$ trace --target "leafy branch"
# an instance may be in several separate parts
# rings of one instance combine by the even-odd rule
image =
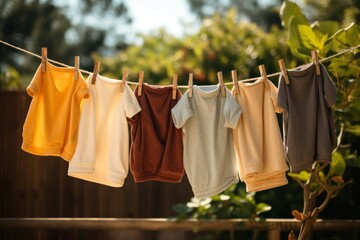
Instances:
[[[303,189],[304,193],[304,207],[302,213],[297,210],[293,210],[292,214],[297,220],[301,221],[301,226],[299,234],[297,240],[303,240],[308,239],[312,231],[313,224],[315,223],[318,218],[320,213],[325,209],[331,198],[333,198],[340,190],[353,181],[352,179],[345,182],[341,176],[324,177],[324,169],[328,167],[330,163],[323,163],[315,162],[312,166],[309,177],[305,184],[299,179],[294,174],[293,177],[297,183],[298,182]],[[316,206],[316,201],[318,197],[324,193],[326,191],[326,196],[322,203]],[[289,239],[296,239],[296,236],[293,231],[289,236]]]

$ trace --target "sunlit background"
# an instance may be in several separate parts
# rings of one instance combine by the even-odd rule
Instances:
[[[325,58],[360,44],[360,0],[297,0],[293,2],[284,0],[105,0],[0,0],[0,40],[40,55],[42,47],[48,47],[48,58],[73,66],[75,54],[80,56],[80,67],[84,70],[93,71],[95,61],[101,61],[100,75],[120,79],[125,69],[129,70],[129,81],[137,83],[140,70],[145,71],[144,82],[160,85],[171,84],[174,73],[179,75],[179,85],[187,85],[189,73],[194,73],[194,85],[218,84],[217,72],[222,70],[225,82],[231,82],[231,70],[236,69],[239,79],[259,77],[258,65],[264,64],[268,74],[279,72],[278,60],[283,58],[287,68],[292,68],[312,61],[310,52],[315,49],[319,50],[319,58]],[[40,59],[0,43],[0,110],[4,110],[5,117],[0,118],[0,217],[103,217],[140,218],[180,217],[193,195],[186,176],[180,184],[169,184],[154,182],[135,184],[130,171],[123,188],[112,188],[68,177],[67,172],[67,163],[59,158],[34,156],[21,151],[22,127],[31,98],[24,92],[40,63]],[[335,114],[337,134],[342,133],[337,159],[342,165],[341,175],[345,180],[354,179],[354,183],[347,186],[332,200],[320,217],[331,219],[360,219],[360,137],[360,116],[359,51],[353,51],[324,63],[339,90]],[[247,213],[257,216],[255,204],[263,201],[272,207],[270,211],[260,214],[266,218],[292,218],[291,211],[295,209],[302,210],[303,192],[295,180],[288,176],[288,185],[246,196],[244,183],[240,183],[229,192],[230,199],[239,199],[252,207],[240,208],[241,215],[219,202],[219,212],[199,211],[198,215],[208,219],[223,216],[238,218]],[[32,231],[7,235],[0,230],[0,239],[41,239],[118,239],[122,232]],[[128,233],[129,239],[182,239],[196,239],[196,233],[160,237],[154,233],[145,235]],[[359,239],[359,233],[341,232],[335,236],[331,233],[322,233],[314,239]],[[277,86],[279,76],[269,78]],[[295,32],[299,24],[303,26],[303,32]],[[213,239],[217,236],[205,236],[197,239]],[[281,239],[288,239],[284,232]],[[263,234],[257,239],[266,239]]]

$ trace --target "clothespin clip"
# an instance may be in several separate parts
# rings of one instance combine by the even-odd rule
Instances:
[[[289,78],[287,72],[284,62],[284,60],[283,59],[279,59],[278,61],[282,75],[284,76],[285,82],[286,84],[290,84]]]
[[[189,73],[188,87],[189,91],[188,96],[189,97],[191,98],[193,94],[193,73]]]
[[[177,85],[178,75],[176,74],[174,74],[173,79],[173,85],[172,83],[173,87],[172,94],[172,99],[176,99],[177,93]]]
[[[140,71],[139,73],[139,77],[138,84],[139,82],[138,89],[138,96],[141,96],[142,94],[142,88],[144,73],[144,71]]]
[[[237,76],[237,72],[236,70],[232,70],[231,72],[233,84],[234,86],[234,95],[236,95],[240,92],[239,89],[238,81]]]
[[[74,80],[78,80],[79,70],[80,61],[80,57],[79,56],[75,56],[74,63],[74,71],[75,69],[74,76]]]
[[[120,91],[123,92],[125,88],[126,80],[128,75],[128,71],[126,68],[123,73],[122,79],[120,87]]]
[[[219,83],[221,91],[221,95],[223,96],[227,96],[226,95],[224,84],[222,72],[221,71],[217,73]]]
[[[45,72],[46,70],[47,54],[47,49],[48,48],[44,47],[40,50],[42,50],[42,62],[41,60],[42,66],[42,72]]]
[[[100,64],[102,64],[98,61],[96,61],[95,64],[94,68],[93,73],[91,84],[95,84],[97,76],[99,72]]]
[[[319,76],[321,73],[320,69],[318,56],[317,51],[318,50],[312,50],[311,52],[313,61],[315,65],[316,69],[316,74]]]
[[[262,79],[263,80],[265,84],[265,88],[268,89],[269,85],[268,87],[268,83],[266,71],[264,64],[258,66]]]

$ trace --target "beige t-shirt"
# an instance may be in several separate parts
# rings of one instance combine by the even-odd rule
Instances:
[[[245,182],[247,191],[258,191],[277,187],[288,183],[285,173],[288,169],[285,158],[280,131],[275,112],[282,111],[277,106],[277,88],[269,81],[264,82],[262,79],[258,79],[255,83],[243,83],[239,82],[239,92],[236,96],[238,103],[241,105],[243,112],[237,127],[233,132],[234,143],[240,179]]]
[[[81,115],[80,122],[78,140],[78,144],[73,157],[69,164],[68,175],[73,177],[114,187],[121,187],[128,173],[129,165],[129,133],[127,119],[132,117],[141,110],[137,100],[130,87],[126,84],[123,92],[120,91],[121,81],[104,77],[98,75],[95,84],[91,84],[92,74],[87,78],[87,83],[90,93],[90,99],[85,101]]]
[[[229,91],[226,87],[226,96],[222,96],[220,90],[220,86],[199,86],[193,85],[193,96],[189,97],[187,91],[182,97],[175,107],[171,110],[174,123],[177,128],[183,128],[185,133],[184,138],[184,168],[196,198],[210,197],[220,193],[225,190],[231,185],[238,182],[238,176],[232,137],[231,128],[236,128],[241,114],[241,108]]]

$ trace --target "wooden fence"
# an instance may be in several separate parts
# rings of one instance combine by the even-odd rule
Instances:
[[[124,188],[114,188],[85,181],[67,176],[68,163],[60,158],[36,156],[29,154],[21,150],[22,138],[22,129],[31,99],[25,91],[0,91],[0,143],[0,218],[35,217],[100,217],[133,218],[166,217],[173,216],[174,212],[170,209],[174,204],[188,201],[193,195],[186,176],[180,184],[175,184],[155,182],[135,183],[130,172],[125,181]]]
[[[297,227],[298,222],[286,223],[293,220],[283,220],[283,223],[270,223],[272,220],[264,225],[249,223],[244,220],[228,220],[212,222],[197,221],[173,222],[163,218],[175,215],[170,208],[175,204],[188,201],[193,195],[191,188],[186,178],[179,184],[169,184],[157,182],[148,182],[135,184],[130,172],[126,180],[123,188],[113,188],[73,178],[67,176],[68,163],[58,157],[42,157],[29,154],[21,150],[23,124],[27,113],[31,98],[23,91],[0,91],[0,108],[2,116],[0,116],[0,239],[136,239],[189,239],[193,237],[192,230],[197,229],[216,231],[221,230],[231,231],[230,237],[244,222],[247,227],[239,230],[263,230],[268,232],[269,236],[279,236],[280,231],[287,231],[291,228],[285,226]],[[359,222],[354,221],[346,229],[360,229]],[[336,223],[347,227],[346,223]],[[144,230],[140,232],[133,229]],[[338,230],[335,226],[332,230]],[[155,229],[162,232],[154,232]]]
[[[139,231],[172,231],[171,235],[160,235],[155,239],[167,239],[171,236],[171,239],[185,239],[184,231],[200,232],[205,231],[225,231],[229,232],[227,239],[234,240],[236,231],[266,231],[268,240],[280,240],[282,231],[290,232],[291,230],[298,231],[300,227],[300,222],[294,219],[271,219],[252,221],[244,219],[208,220],[179,220],[160,218],[143,218],[139,219],[133,218],[130,219],[122,218],[34,218],[4,218],[0,220],[0,229],[46,229],[67,230],[71,229],[100,230],[98,229],[109,231],[114,230],[118,231],[120,230],[128,232],[132,230]],[[360,220],[319,220],[313,225],[314,231],[331,231],[329,232],[339,231],[354,232],[359,231],[360,225]],[[111,239],[120,239],[125,235],[119,233]],[[134,238],[134,234],[131,239],[144,239],[144,235],[138,235]],[[125,239],[129,239],[128,234]]]

